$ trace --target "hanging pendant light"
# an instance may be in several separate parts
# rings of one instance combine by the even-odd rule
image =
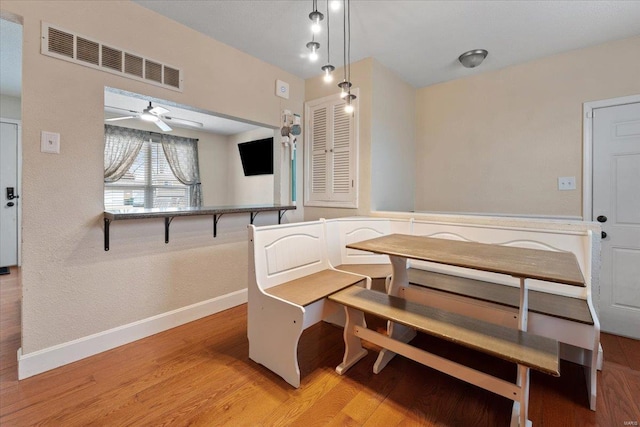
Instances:
[[[335,69],[335,67],[329,64],[327,64],[321,68],[324,72],[325,73],[323,78],[325,82],[329,83],[333,81],[333,77],[332,73]]]
[[[327,64],[321,68],[324,72],[324,76],[323,78],[325,82],[329,83],[333,81],[333,77],[332,72],[336,69],[330,62],[330,16],[329,9],[329,0],[327,0]]]
[[[345,113],[350,114],[354,113],[354,107],[353,102],[357,97],[351,93],[352,84],[350,81],[350,34],[350,0],[344,0],[343,20],[344,24],[344,39],[344,79],[338,86],[341,88],[341,92],[340,96],[346,100]]]
[[[341,88],[340,98],[346,98],[350,91],[352,84],[346,80],[346,75],[345,78],[342,82],[338,84],[338,87]],[[346,66],[345,64],[345,68],[346,70]]]
[[[321,27],[320,22],[324,19],[324,15],[320,12],[317,9],[317,0],[313,0],[313,8],[314,10],[309,14],[309,18],[312,22],[311,29],[314,34],[316,34],[320,32],[321,31]]]
[[[350,114],[352,114],[354,111],[354,107],[352,103],[352,101],[356,99],[356,96],[352,94],[348,93],[346,97],[345,113]]]
[[[312,40],[313,41],[306,43],[306,47],[312,51],[309,55],[309,59],[312,61],[316,61],[318,58],[318,54],[317,52],[320,47],[319,43]]]

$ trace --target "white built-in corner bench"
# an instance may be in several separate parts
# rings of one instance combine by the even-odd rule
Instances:
[[[463,335],[472,326],[476,344],[490,339],[491,334],[505,335],[504,331],[496,332],[491,325],[516,333],[514,352],[521,354],[536,353],[520,346],[533,343],[545,356],[541,358],[514,360],[512,350],[503,352],[508,360],[552,374],[553,342],[558,341],[560,357],[585,366],[590,407],[595,411],[597,367],[602,363],[598,320],[591,298],[594,233],[590,228],[555,222],[533,221],[521,225],[515,218],[477,223],[426,217],[352,217],[266,227],[250,227],[250,257],[248,330],[251,359],[274,371],[295,387],[301,383],[297,359],[297,344],[303,330],[322,319],[340,323],[341,306],[364,313],[370,313],[413,329],[438,336],[451,334],[432,329],[434,319],[447,319]],[[369,289],[389,290],[391,269],[388,256],[346,247],[362,241],[391,234],[398,234],[569,253],[574,255],[584,280],[581,287],[527,278],[528,300],[526,332],[518,331],[522,280],[502,274],[413,259],[406,261],[407,284],[395,287],[393,296]],[[400,298],[406,309],[400,311],[414,320],[408,323],[399,317],[394,298]],[[344,355],[352,364],[364,355]],[[342,363],[337,372],[343,372],[349,367]],[[517,333],[528,336],[520,343]],[[355,302],[354,292],[361,301]],[[405,345],[401,338],[397,345]]]

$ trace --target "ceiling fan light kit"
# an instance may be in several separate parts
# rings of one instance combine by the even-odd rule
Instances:
[[[156,116],[150,113],[145,111],[140,115],[140,119],[149,122],[155,122],[159,120],[160,119]]]

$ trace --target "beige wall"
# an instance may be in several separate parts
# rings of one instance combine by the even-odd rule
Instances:
[[[274,130],[265,128],[262,128],[230,136],[227,139],[227,161],[228,167],[226,180],[228,189],[228,204],[235,205],[269,204],[274,202],[274,175],[265,175],[245,176],[242,165],[237,144],[265,138],[274,137],[274,146],[280,142],[275,136],[275,134],[280,135],[279,131],[274,134]],[[285,169],[289,165],[284,162]],[[277,158],[274,153],[274,162]]]
[[[21,99],[17,97],[5,95],[0,95],[0,118],[19,120],[21,119]]]
[[[103,209],[103,93],[106,86],[143,94],[275,127],[279,127],[282,108],[302,111],[304,88],[302,80],[130,2],[2,1],[0,8],[24,17],[23,82],[23,263],[22,348],[25,355],[50,347],[245,288],[247,284],[247,215],[225,215],[218,225],[219,233],[215,240],[211,235],[211,218],[178,218],[171,224],[171,242],[165,245],[161,220],[115,221],[111,227],[111,251],[103,251],[102,213]],[[40,54],[40,29],[41,21],[180,67],[184,72],[184,93],[176,92],[56,59]],[[39,153],[39,142],[42,129],[61,134],[61,153],[57,155]],[[273,95],[276,78],[290,83],[291,99],[284,100]],[[257,224],[277,222],[277,214],[257,216]],[[286,214],[289,219],[302,218],[302,211]]]
[[[289,165],[287,159],[282,161],[280,165],[274,164],[274,175],[244,176],[243,170],[237,144],[243,142],[270,137],[274,137],[274,130],[269,128],[260,128],[252,131],[229,136],[221,135],[205,134],[199,139],[198,147],[203,195],[203,205],[208,206],[248,205],[269,204],[280,201],[275,199],[279,183],[275,180],[277,167],[288,169]],[[279,144],[279,139],[274,138],[274,144]],[[274,154],[274,162],[278,161]]]
[[[202,185],[203,203],[204,206],[219,206],[228,204],[228,197],[227,176],[228,164],[227,160],[229,147],[227,143],[227,136],[223,135],[205,134],[205,137],[199,139],[198,144],[198,149],[200,172],[200,176]]]
[[[377,61],[373,61],[371,144],[371,210],[414,211],[415,178],[415,153],[415,113],[416,89],[404,81]]]
[[[524,64],[420,89],[417,96],[416,145],[416,210],[427,211],[500,213],[562,216],[580,216],[582,187],[582,103],[589,101],[640,94],[640,36],[541,59]],[[573,191],[557,191],[558,176],[576,176],[577,189]]]

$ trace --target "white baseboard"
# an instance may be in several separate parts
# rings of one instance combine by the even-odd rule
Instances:
[[[115,328],[27,354],[22,355],[22,347],[18,351],[18,378],[21,380],[44,372],[100,353],[184,324],[225,310],[247,302],[247,288],[218,297]]]

